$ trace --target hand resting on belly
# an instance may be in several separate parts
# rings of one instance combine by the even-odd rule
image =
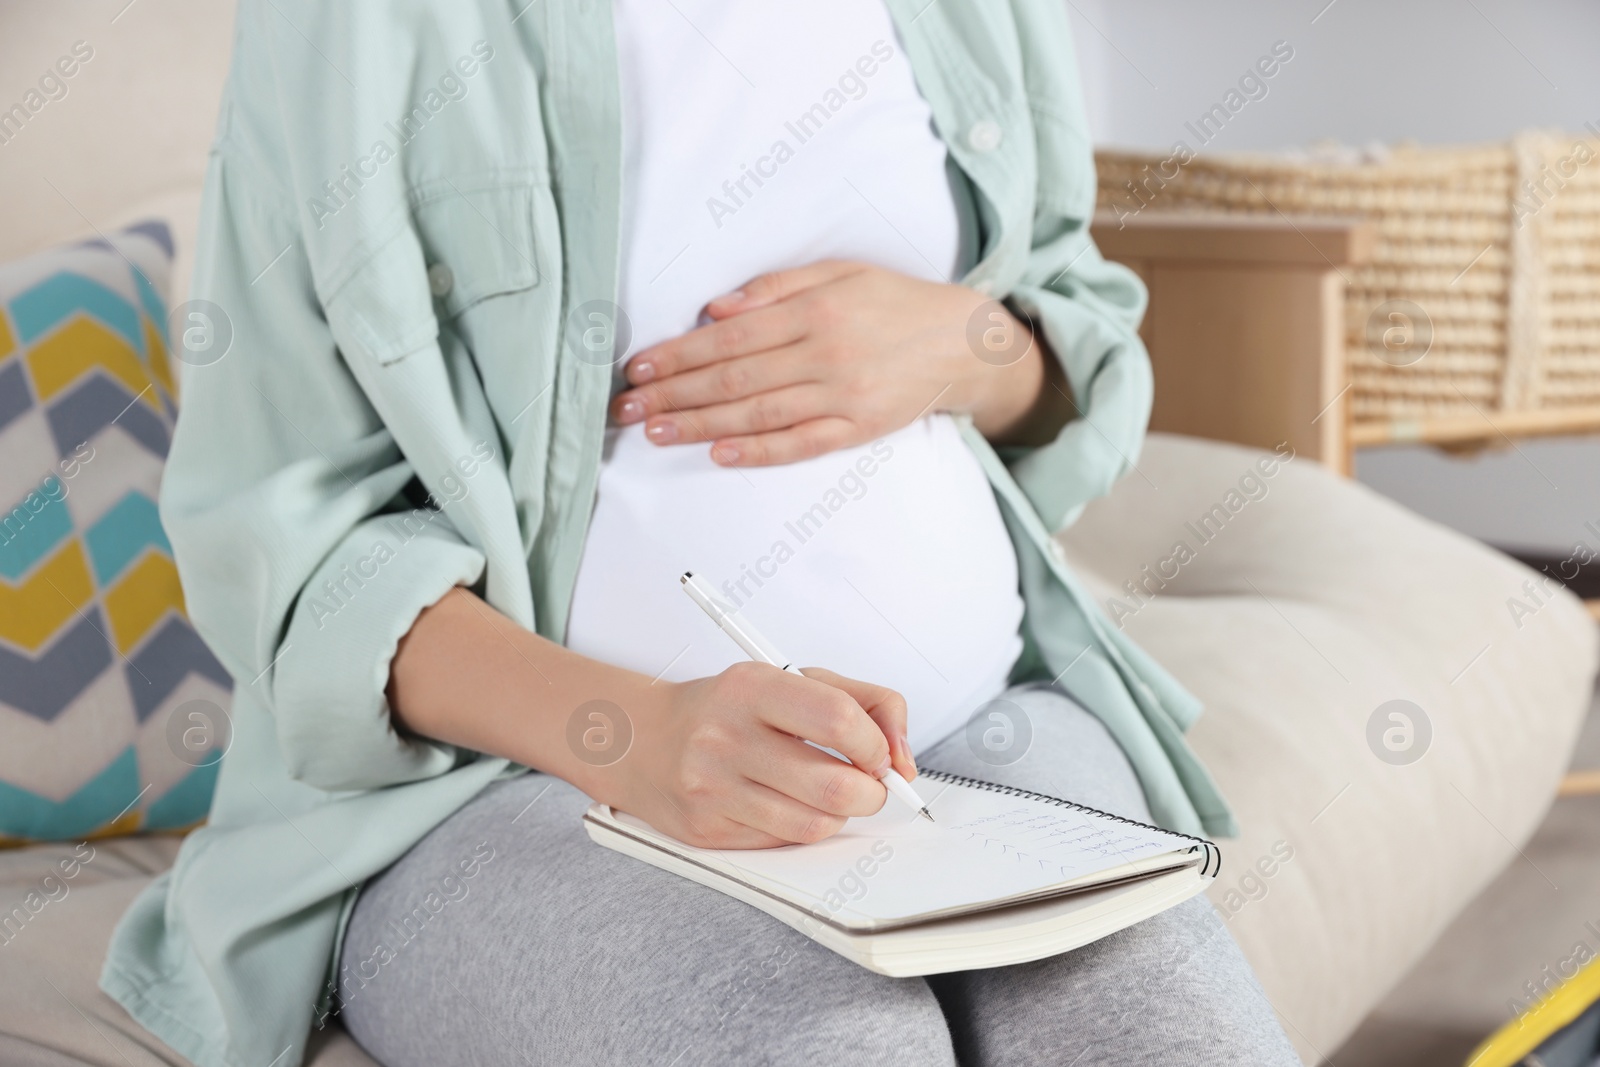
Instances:
[[[1039,444],[1052,438],[1074,409],[1057,361],[1046,357],[1029,327],[1002,305],[965,286],[932,282],[857,262],[828,260],[791,270],[764,274],[706,305],[711,323],[648,348],[631,358],[625,371],[632,387],[612,400],[611,416],[622,426],[644,421],[647,438],[660,445],[713,441],[712,459],[729,467],[788,463],[869,441],[908,425],[930,411],[970,415],[977,429],[996,444]]]

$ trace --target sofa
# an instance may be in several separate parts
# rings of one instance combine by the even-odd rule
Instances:
[[[1591,694],[1597,661],[1596,625],[1575,598],[1558,593],[1535,615],[1517,620],[1505,608],[1532,572],[1475,542],[1420,518],[1305,457],[1282,452],[1268,465],[1257,449],[1156,433],[1130,475],[1059,538],[1065,554],[1117,622],[1207,704],[1191,738],[1236,809],[1243,836],[1228,843],[1212,898],[1251,962],[1301,1056],[1313,1065],[1330,1055],[1472,897],[1517,855],[1553,798]],[[211,0],[115,0],[74,5],[17,5],[0,14],[0,70],[44,70],[78,39],[92,42],[95,58],[0,151],[0,260],[152,217],[167,220],[177,239],[174,299],[181,299],[191,269],[202,176],[230,45],[232,5]],[[176,834],[94,840],[95,860],[0,953],[0,1064],[139,1066],[183,1063],[96,988],[105,942],[125,906],[176,855]],[[0,850],[0,905],[35,885],[77,847],[69,842]],[[308,1061],[322,1067],[372,1063],[336,1026],[320,1033]]]

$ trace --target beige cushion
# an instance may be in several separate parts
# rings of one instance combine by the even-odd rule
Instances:
[[[72,239],[110,232],[130,222],[157,216],[169,222],[175,237],[174,304],[186,299],[192,268],[202,180],[230,54],[234,3],[226,0],[83,0],[70,4],[6,4],[0,23],[0,69],[6,72],[6,97],[0,105],[8,109],[81,39],[93,49],[93,57],[65,80],[66,96],[46,103],[0,151],[0,204],[6,205],[5,224],[0,227],[0,262]]]
[[[0,1064],[10,1067],[77,1067],[84,1064],[111,1067],[188,1067],[188,1062],[143,1029],[122,1008],[98,989],[97,981],[111,931],[127,906],[152,877],[172,864],[180,841],[172,835],[101,840],[84,845],[54,844],[0,851]],[[330,1026],[306,1062],[311,1067],[376,1067],[343,1031]],[[25,919],[13,914],[20,907]]]
[[[1597,629],[1577,600],[1562,592],[1516,626],[1507,599],[1533,604],[1522,587],[1533,572],[1306,460],[1294,460],[1260,482],[1267,495],[1244,503],[1207,545],[1190,528],[1255,468],[1259,453],[1228,445],[1155,434],[1133,473],[1064,536],[1067,553],[1102,602],[1142,574],[1174,556],[1175,542],[1186,541],[1195,555],[1125,625],[1127,632],[1207,704],[1190,737],[1241,819],[1243,837],[1225,847],[1224,869],[1213,894],[1300,1051],[1311,1063],[1331,1053],[1474,895],[1510,860],[1548,809],[1588,704],[1596,667]],[[1415,763],[1394,766],[1379,759],[1367,739],[1368,721],[1379,706],[1397,698],[1414,702],[1432,724],[1432,743]],[[1240,881],[1258,860],[1272,875]]]

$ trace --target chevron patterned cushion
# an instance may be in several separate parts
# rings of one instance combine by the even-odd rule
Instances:
[[[157,514],[157,492],[175,415],[175,383],[167,355],[165,294],[173,250],[167,226],[153,221],[103,238],[0,266],[0,845],[192,826],[205,817],[226,736],[231,680],[186,620],[177,571]]]

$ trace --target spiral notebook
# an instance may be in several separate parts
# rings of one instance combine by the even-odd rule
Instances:
[[[934,770],[924,770],[913,783],[936,820],[932,825],[892,800],[877,815],[849,820],[839,833],[821,843],[760,850],[710,850],[685,845],[624,813],[596,803],[584,816],[587,831],[595,842],[715,889],[760,909],[870,970],[892,976],[924,975],[1019,963],[1069,951],[1163,911],[1203,891],[1220,870],[1220,852],[1214,844],[1055,798]]]

